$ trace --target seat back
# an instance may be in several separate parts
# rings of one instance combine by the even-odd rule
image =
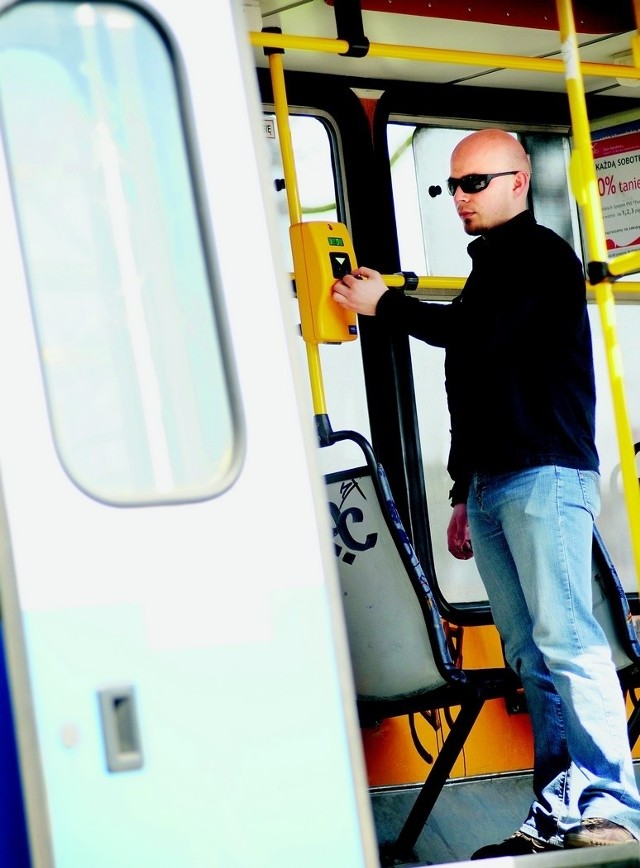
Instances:
[[[392,700],[429,692],[451,681],[459,683],[465,679],[451,658],[437,605],[395,507],[384,471],[380,465],[369,465],[330,475],[326,477],[346,623],[358,700]]]
[[[594,527],[592,550],[592,574],[593,612],[604,631],[610,645],[615,666],[618,671],[640,662],[640,645],[634,627],[627,597],[614,565],[598,530]]]

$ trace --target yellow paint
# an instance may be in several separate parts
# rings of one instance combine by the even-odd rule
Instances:
[[[349,273],[357,267],[355,255],[346,225],[333,221],[310,221],[290,225],[290,234],[297,294],[301,317],[302,337],[308,343],[340,343],[354,340],[357,336],[356,315],[337,304],[332,297],[332,288],[337,279],[336,269],[343,269],[342,274]]]

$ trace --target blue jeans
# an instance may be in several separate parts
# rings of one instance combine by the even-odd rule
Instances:
[[[550,843],[561,845],[565,830],[588,817],[602,817],[622,825],[640,839],[640,799],[634,775],[626,727],[626,710],[606,638],[591,611],[591,553],[593,522],[599,510],[599,474],[556,466],[544,466],[502,475],[477,475],[473,480],[467,506],[474,555],[490,601],[494,619],[504,643],[506,659],[522,679],[534,734],[534,801],[521,829],[526,833]]]

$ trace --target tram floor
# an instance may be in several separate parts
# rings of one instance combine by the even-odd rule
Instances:
[[[532,791],[531,773],[512,773],[502,775],[452,780],[446,784],[416,844],[412,861],[404,864],[408,866],[439,865],[467,861],[473,852],[486,844],[500,841],[512,834],[520,825],[529,807]],[[419,791],[419,786],[407,786],[372,789],[371,796],[374,820],[378,841],[381,846],[393,842],[404,822]],[[613,848],[589,848],[591,854],[588,858],[585,851],[560,851],[556,864],[640,866],[640,845],[627,845],[622,862],[605,860],[604,849],[613,855]],[[536,866],[542,867],[554,853],[536,855]],[[636,779],[640,785],[640,763],[635,763]],[[483,864],[487,866],[497,860],[486,860]]]

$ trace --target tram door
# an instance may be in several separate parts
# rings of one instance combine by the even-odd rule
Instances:
[[[301,387],[292,373],[285,275],[267,227],[270,196],[262,171],[259,110],[242,21],[234,22],[233,2],[110,4],[43,1],[0,5],[0,38],[2,291],[0,295],[0,571],[4,635],[33,868],[184,868],[210,866],[358,866],[377,863],[342,625],[335,614],[333,562],[310,411],[299,413]]]

